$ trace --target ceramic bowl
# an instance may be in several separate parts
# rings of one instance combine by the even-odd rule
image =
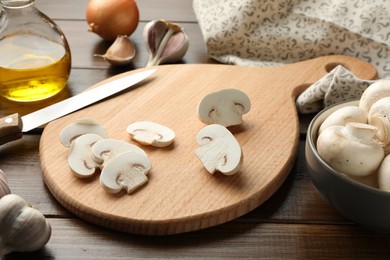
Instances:
[[[311,180],[314,186],[321,196],[331,205],[343,215],[354,222],[370,229],[381,231],[390,231],[390,192],[383,191],[369,185],[377,186],[376,182],[369,179],[370,185],[352,179],[344,174],[333,169],[324,161],[320,157],[316,148],[317,133],[321,124],[332,112],[341,107],[349,105],[358,105],[358,101],[353,101],[344,103],[330,107],[317,114],[310,124],[308,128],[305,149],[306,162]]]

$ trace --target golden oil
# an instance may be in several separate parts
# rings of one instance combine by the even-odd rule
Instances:
[[[2,53],[0,59],[0,95],[10,100],[27,102],[36,101],[48,98],[58,93],[66,86],[70,71],[71,58],[70,53],[64,46],[48,39],[35,35],[16,35],[4,38],[0,42],[0,49]]]

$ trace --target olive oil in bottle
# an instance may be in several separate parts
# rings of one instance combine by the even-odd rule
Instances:
[[[24,102],[29,102],[41,100],[51,97],[61,91],[66,85],[70,73],[71,63],[71,58],[70,49],[65,36],[59,27],[48,17],[36,8],[34,0],[0,0],[1,13],[0,14],[0,96],[13,101]]]
[[[0,59],[0,95],[8,99],[16,101],[35,101],[44,99],[55,95],[65,87],[70,73],[70,56],[62,45],[36,35],[26,35],[20,36],[17,35],[3,39],[0,43],[0,48],[5,53]]]

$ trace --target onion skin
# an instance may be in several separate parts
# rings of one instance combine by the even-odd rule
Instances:
[[[135,0],[90,0],[87,6],[86,13],[86,18],[89,25],[89,31],[96,33],[98,35],[105,40],[110,41],[114,41],[118,35],[123,35],[130,36],[137,28],[139,21],[139,11]]]

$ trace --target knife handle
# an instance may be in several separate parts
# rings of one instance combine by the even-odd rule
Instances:
[[[11,115],[4,117],[0,119],[0,145],[22,138],[22,121],[18,113],[16,113]]]

